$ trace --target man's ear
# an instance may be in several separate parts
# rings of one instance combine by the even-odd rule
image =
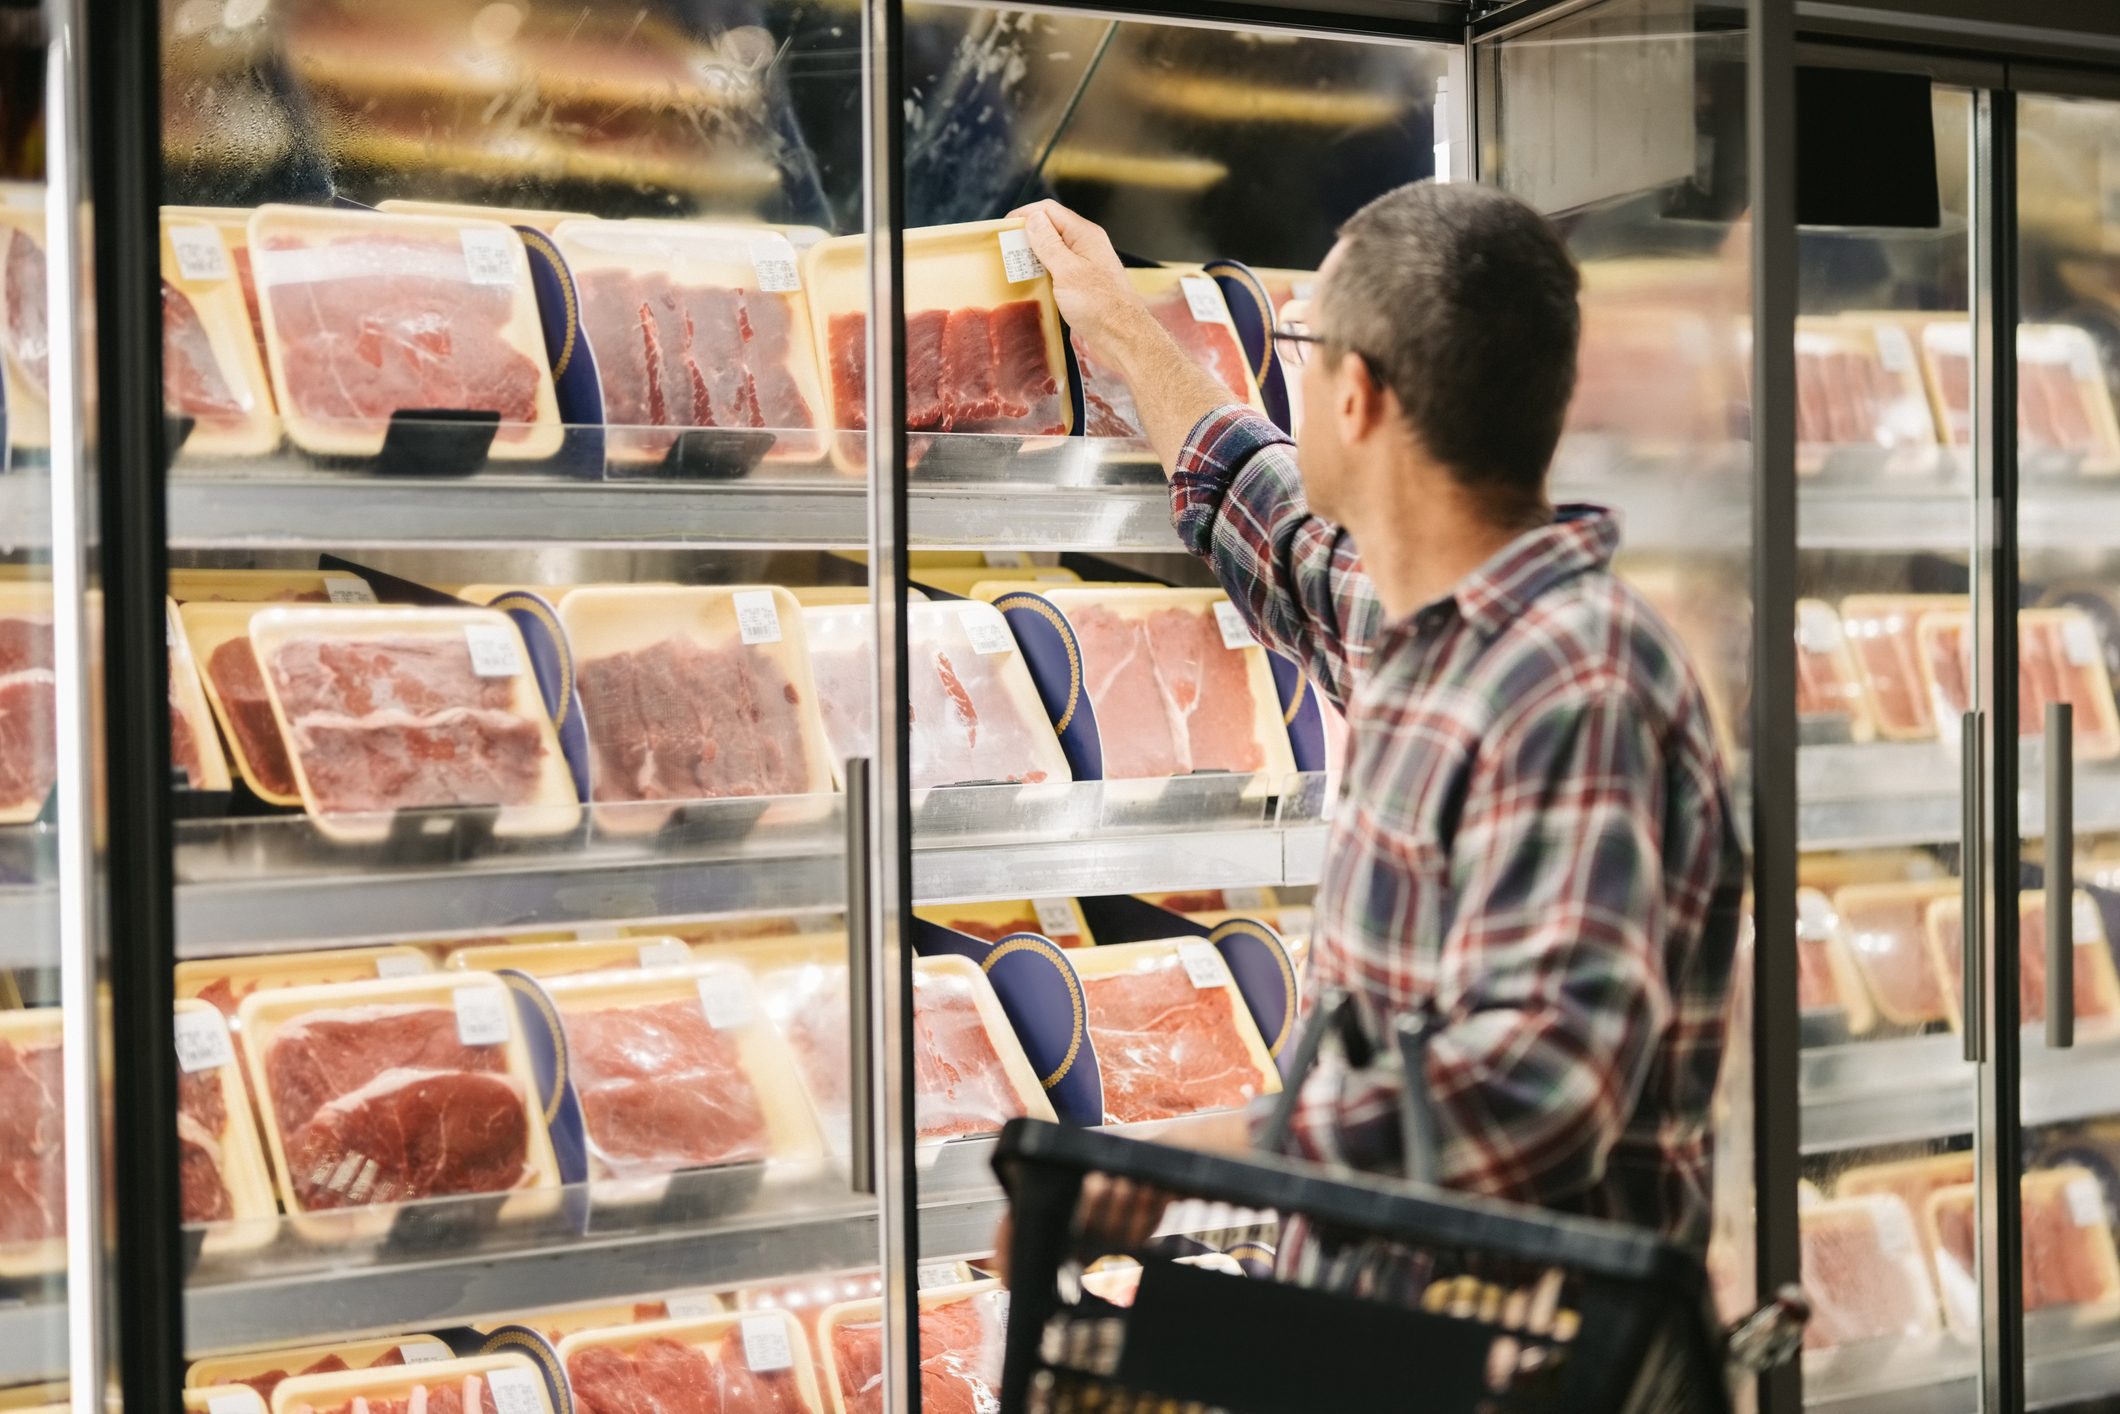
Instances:
[[[1367,360],[1352,352],[1342,354],[1341,375],[1344,439],[1351,442],[1365,440],[1379,430],[1390,413],[1390,391],[1378,382]]]

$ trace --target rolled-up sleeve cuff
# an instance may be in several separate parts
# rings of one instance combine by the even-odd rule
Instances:
[[[1293,1154],[1313,1161],[1370,1171],[1389,1171],[1400,1163],[1401,1146],[1398,1073],[1381,1066],[1374,1071],[1355,1073],[1334,1059],[1323,1059],[1303,1086],[1294,1108],[1289,1147]]]
[[[1231,404],[1207,414],[1193,428],[1181,450],[1171,481],[1173,524],[1186,546],[1196,555],[1207,556],[1211,553],[1215,522],[1235,476],[1267,445],[1291,445],[1291,438],[1267,418],[1247,406]]]

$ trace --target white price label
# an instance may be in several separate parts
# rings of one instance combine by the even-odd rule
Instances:
[[[737,591],[733,597],[741,640],[744,645],[776,644],[782,640],[782,630],[775,597],[771,589]]]
[[[445,1347],[433,1344],[421,1343],[405,1343],[398,1347],[399,1355],[405,1364],[427,1363],[445,1361],[451,1358],[451,1352]]]
[[[1180,279],[1180,286],[1192,315],[1197,322],[1225,323],[1226,311],[1218,286],[1209,276],[1185,276]]]
[[[2072,1180],[2067,1187],[2067,1197],[2072,1218],[2076,1226],[2083,1228],[2098,1226],[2104,1221],[2105,1211],[2102,1192],[2095,1178],[2085,1175]]]
[[[1224,986],[1229,980],[1229,975],[1222,956],[1212,943],[1199,939],[1181,941],[1178,946],[1179,959],[1195,987],[1203,989]]]
[[[219,232],[210,226],[199,224],[179,224],[169,227],[169,237],[180,275],[185,281],[200,282],[224,281],[233,273],[227,250]]]
[[[958,1283],[959,1273],[956,1265],[952,1263],[918,1265],[916,1272],[916,1288],[923,1291]]]
[[[220,1012],[210,1008],[202,1011],[182,1010],[175,1015],[175,1048],[181,1071],[189,1074],[215,1069],[233,1062],[234,1054],[226,1022]]]
[[[1904,1205],[1899,1203],[1879,1203],[1876,1207],[1880,1245],[1886,1257],[1897,1260],[1912,1254],[1915,1246],[1911,1220]]]
[[[1225,599],[1216,601],[1213,608],[1225,647],[1232,650],[1244,649],[1253,646],[1254,640],[1241,612],[1233,603]]]
[[[794,1362],[784,1317],[770,1312],[744,1316],[741,1326],[746,1367],[754,1374],[771,1372],[791,1368]]]
[[[672,938],[663,938],[641,943],[638,948],[638,961],[642,968],[683,966],[692,962],[692,954],[682,941]]]
[[[961,621],[967,637],[975,651],[983,656],[1013,651],[1016,645],[1011,632],[997,610],[985,605],[966,605],[961,614]]]
[[[698,1319],[719,1314],[722,1308],[719,1299],[710,1293],[689,1293],[669,1296],[664,1303],[669,1319]]]
[[[2091,381],[2100,379],[2100,369],[2095,346],[2091,344],[2087,336],[2068,340],[2068,362],[2072,376],[2081,381]]]
[[[372,604],[377,602],[373,589],[365,580],[352,575],[325,575],[324,584],[329,602],[340,604]]]
[[[233,1393],[209,1394],[206,1401],[208,1414],[248,1414],[255,1407],[251,1399],[246,1395],[237,1395]]]
[[[1844,634],[1838,614],[1827,605],[1807,602],[1798,605],[1798,643],[1808,653],[1829,653],[1838,651],[1844,644]]]
[[[392,953],[376,957],[375,970],[378,978],[389,979],[424,975],[430,970],[420,957],[407,954]]]
[[[467,227],[459,232],[469,280],[474,285],[513,285],[516,281],[520,239],[511,231]]]
[[[1050,939],[1082,936],[1073,903],[1067,898],[1039,898],[1031,900],[1040,932]]]
[[[1272,899],[1265,889],[1257,886],[1224,888],[1223,895],[1224,907],[1233,910],[1266,908],[1272,906]]]
[[[1032,561],[1029,552],[1020,550],[990,550],[982,552],[982,561],[987,568],[1002,568],[1019,569],[1032,567]]]
[[[543,1414],[545,1404],[541,1389],[541,1377],[532,1370],[523,1368],[501,1368],[488,1371],[485,1377],[497,1414]]]
[[[519,634],[511,623],[482,623],[466,624],[464,632],[474,674],[486,678],[512,677],[521,673],[523,667]]]
[[[581,941],[610,941],[618,939],[621,935],[621,927],[616,923],[600,921],[601,922],[585,922],[575,926],[575,937]]]
[[[760,290],[768,292],[794,292],[801,288],[795,252],[787,238],[778,232],[754,238],[750,244],[750,254]]]
[[[1911,343],[1904,329],[1898,325],[1889,323],[1876,326],[1875,341],[1880,360],[1886,370],[1895,375],[1904,375],[1914,372],[1915,364]]]
[[[749,1023],[752,1016],[752,997],[748,978],[742,972],[732,969],[718,968],[699,979],[697,988],[708,1024],[719,1030],[739,1028]]]
[[[1004,272],[1009,282],[1020,283],[1044,276],[1047,270],[1030,247],[1026,233],[1020,229],[1009,229],[999,232],[998,237]]]
[[[509,1035],[507,992],[503,988],[489,985],[456,987],[453,997],[460,1043],[469,1046],[485,1046],[505,1043]]]
[[[2072,666],[2089,667],[2099,659],[2097,636],[2090,620],[2072,613],[2061,625],[2065,653]]]
[[[2097,907],[2088,894],[2076,893],[2072,899],[2071,919],[2072,939],[2075,946],[2090,946],[2103,944],[2103,932]]]

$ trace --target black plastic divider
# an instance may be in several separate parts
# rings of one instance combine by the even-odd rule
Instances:
[[[476,473],[486,466],[500,423],[500,414],[493,410],[451,409],[402,409],[392,414],[373,468],[379,475],[402,476],[455,477]]]

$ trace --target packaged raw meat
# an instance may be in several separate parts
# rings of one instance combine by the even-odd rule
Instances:
[[[984,973],[968,960],[956,957],[920,957],[914,963],[915,1118],[921,1143],[940,1143],[960,1135],[992,1132],[1019,1114],[1051,1120],[1054,1112]],[[791,1046],[812,1105],[833,1147],[846,1145],[849,1074],[846,939],[833,937],[725,945],[720,954],[744,961],[760,981],[765,1011]]]
[[[941,1288],[920,1293],[920,1407],[931,1414],[983,1414],[1001,1409],[998,1401],[1008,1296],[994,1280]],[[876,1300],[859,1300],[829,1306],[819,1322],[819,1339],[827,1371],[833,1414],[880,1414],[884,1407],[882,1381],[881,1306]]]
[[[168,574],[169,594],[178,604],[209,603],[376,603],[374,589],[364,578],[347,570],[308,571],[172,568]]]
[[[820,392],[808,302],[801,286],[795,250],[785,236],[770,228],[659,221],[579,221],[560,223],[553,240],[569,266],[580,302],[581,328],[596,362],[602,392],[608,459],[620,462],[650,461],[664,456],[676,435],[642,429],[707,427],[772,430],[777,437],[767,459],[809,461],[823,456],[824,401]]]
[[[823,1149],[786,1044],[764,1016],[751,973],[741,962],[717,961],[623,974],[556,978],[546,984],[566,1036],[569,1074],[581,1111],[595,1177],[640,1178],[696,1168],[771,1160],[777,1168],[815,1164]]]
[[[684,1410],[691,1414],[823,1414],[824,1406],[807,1337],[800,1323],[786,1311],[762,1311],[660,1321],[616,1330],[586,1331],[568,1336],[558,1347],[579,1414],[636,1414],[645,1410]]]
[[[2020,610],[2017,682],[2020,737],[2043,736],[2045,707],[2059,702],[2073,705],[2075,754],[2084,760],[2104,760],[2120,754],[2120,718],[2098,635],[2089,616],[2075,608]],[[1966,612],[1924,613],[1918,624],[1918,637],[1930,694],[1940,719],[1954,719],[1970,708],[1974,673],[1971,616]]]
[[[1848,956],[1841,920],[1825,894],[1807,886],[1797,891],[1797,945],[1799,1006],[1802,1011],[1829,1009],[1845,1012],[1849,1032],[1857,1036],[1868,1032],[1877,1018],[1862,980]]]
[[[2079,1030],[2093,1035],[2120,1027],[2120,980],[2097,908],[2089,894],[2076,892],[2072,909],[2075,1010]],[[2020,1021],[2024,1026],[2043,1021],[2046,1007],[2047,973],[2045,942],[2047,902],[2043,891],[2025,890],[2018,895]],[[1945,998],[1953,1030],[1961,1029],[1960,1002],[1962,994],[1963,902],[1952,896],[1939,899],[1929,908],[1928,924],[1933,960],[1946,985]]]
[[[1797,710],[1800,718],[1837,728],[1851,742],[1868,742],[1876,733],[1863,685],[1838,612],[1822,600],[1804,599],[1796,604],[1797,634],[1796,669]]]
[[[194,1390],[235,1385],[248,1387],[270,1402],[280,1382],[290,1377],[390,1367],[448,1359],[449,1347],[437,1337],[423,1334],[408,1334],[213,1357],[195,1361],[186,1372],[185,1388]]]
[[[1922,1255],[1914,1217],[1897,1197],[1885,1194],[1822,1201],[1799,1210],[1803,1286],[1814,1310],[1803,1341],[1806,1349],[1817,1350],[1873,1340],[1913,1341],[1935,1336],[1939,1328],[1936,1293]]]
[[[2059,1306],[2108,1305],[2120,1300],[2120,1264],[2102,1188],[2089,1169],[2071,1166],[2026,1172],[2021,1182],[2024,1308],[2028,1313]],[[1980,1289],[1975,1279],[1978,1233],[1975,1183],[1936,1190],[1928,1199],[1926,1229],[1947,1320],[1954,1331],[1975,1338],[1980,1330]]]
[[[530,227],[550,236],[556,233],[561,224],[570,221],[586,221],[594,219],[586,213],[413,199],[389,198],[376,203],[376,209],[385,213],[465,220],[497,221],[513,227]]]
[[[910,430],[1043,436],[1067,433],[1072,419],[1060,320],[1046,273],[1030,253],[1018,220],[911,229],[904,233],[906,388],[906,425]],[[802,280],[810,295],[819,368],[824,369],[836,427],[858,430],[866,427],[866,236],[822,240],[802,254]]]
[[[1797,320],[1796,346],[1798,445],[1798,471],[1808,475],[1822,470],[1835,456],[1882,456],[1884,461],[1861,467],[1898,472],[1923,471],[1933,464],[1937,430],[1908,326],[1889,316],[1804,316]]]
[[[667,934],[591,940],[478,942],[452,949],[444,962],[447,969],[493,972],[508,968],[543,979],[616,971],[689,966],[695,958],[688,943]]]
[[[16,448],[44,448],[50,443],[50,350],[46,301],[45,214],[42,188],[19,183],[0,183],[0,391],[4,391],[7,441]]]
[[[907,605],[907,639],[912,788],[916,790],[959,784],[1067,782],[1073,778],[1014,637],[1000,611],[986,603],[963,600]],[[834,762],[873,755],[873,616],[866,607],[824,607],[803,609],[812,670]]]
[[[175,1008],[176,1047],[179,1063],[177,1124],[181,1222],[218,1225],[204,1238],[207,1252],[244,1250],[266,1245],[277,1237],[275,1199],[229,1024],[214,1007],[201,1000],[179,1000]]]
[[[268,1414],[268,1402],[256,1391],[246,1385],[212,1387],[185,1391],[182,1402],[187,1414]]]
[[[1969,602],[1962,596],[1920,595],[1856,595],[1841,601],[1841,620],[1851,654],[1861,674],[1872,719],[1882,738],[1903,741],[1935,739],[1939,732],[1916,626],[1927,613],[1966,611]],[[1945,725],[1955,741],[1956,719]]]
[[[175,995],[181,1000],[195,998],[214,1006],[231,1024],[238,1022],[241,1002],[255,992],[420,975],[433,971],[424,951],[404,944],[301,952],[256,954],[220,959],[195,959],[176,962],[173,975]]]
[[[0,825],[21,823],[38,817],[57,779],[55,645],[49,586],[26,584],[0,586]]]
[[[2057,461],[2089,475],[2120,473],[2120,429],[2095,342],[2086,331],[2063,325],[2024,324],[2018,327],[2018,454],[2030,466]],[[1922,350],[1939,419],[1951,444],[1968,446],[1972,432],[1971,322],[1962,317],[1931,322],[1922,328]]]
[[[1929,1197],[1939,1190],[1975,1182],[1975,1157],[1969,1149],[1895,1161],[1858,1165],[1847,1170],[1834,1186],[1836,1198],[1857,1198],[1883,1194],[1896,1199],[1917,1219],[1927,1212]],[[1924,1259],[1933,1264],[1933,1255],[1924,1248]]]
[[[1245,352],[1219,286],[1200,266],[1129,268],[1128,277],[1157,320],[1191,358],[1213,376],[1236,402],[1264,411],[1256,370]],[[1079,335],[1072,336],[1083,389],[1086,436],[1110,438],[1140,438],[1143,434],[1132,392],[1116,372],[1101,364]]]
[[[1232,976],[1211,943],[1198,939],[1102,946],[1072,954],[1082,981],[1087,1024],[1102,1080],[1106,1123],[1128,1123],[1185,1115],[1204,1110],[1242,1107],[1258,1096],[1280,1090],[1279,1076]]]
[[[39,1277],[63,1270],[65,1261],[65,1192],[62,1019],[56,1007],[0,1012],[0,1195],[0,1279],[12,1280]]]
[[[1220,590],[1063,586],[1038,594],[1008,593],[996,605],[1011,616],[1024,652],[1078,779],[1154,778],[1205,772],[1258,775],[1276,787],[1294,772],[1294,763],[1266,656]],[[1057,640],[1042,624],[1067,629]]]
[[[1718,324],[1698,304],[1671,303],[1638,291],[1600,289],[1594,281],[1582,292],[1577,381],[1566,424],[1569,433],[1619,439],[1640,455],[1658,455],[1712,446],[1730,437],[1730,406],[1740,386],[1728,366],[1738,361],[1718,356]],[[1585,273],[1598,270],[1602,262],[1591,262]]]
[[[573,590],[560,600],[560,617],[571,644],[592,757],[592,792],[599,825],[624,833],[657,829],[674,813],[672,809],[612,810],[614,802],[680,802],[734,796],[778,796],[831,791],[832,767],[809,662],[802,616],[788,591],[770,587],[649,589],[604,587]]]
[[[918,918],[992,943],[1015,933],[1036,933],[1064,947],[1088,946],[1095,942],[1078,903],[1073,898],[1040,898],[922,906],[914,910]]]
[[[554,1414],[554,1401],[545,1377],[527,1354],[511,1353],[288,1377],[279,1384],[271,1401],[274,1414],[447,1414]]]
[[[526,256],[517,233],[500,222],[394,215],[339,209],[266,206],[253,216],[250,241],[275,395],[291,441],[318,455],[371,457],[380,452],[393,414],[440,409],[495,411],[502,421],[490,454],[497,460],[549,457],[560,448],[563,433]]]
[[[1952,1002],[1946,997],[1943,977],[1936,969],[1928,939],[1928,912],[1940,901],[1956,898],[1960,887],[1955,880],[1852,885],[1841,889],[1832,897],[1847,955],[1861,974],[1880,1015],[1894,1026],[1918,1026],[1949,1019]]]
[[[238,1009],[249,1076],[262,1108],[281,1197],[297,1224],[328,1238],[387,1225],[387,1213],[371,1224],[303,1223],[303,1215],[444,1196],[512,1193],[502,1212],[542,1211],[548,1205],[531,1192],[557,1185],[558,1175],[524,1034],[508,987],[484,974],[434,975],[253,993]]]
[[[580,819],[575,790],[517,626],[500,611],[476,608],[369,608],[348,606],[264,609],[251,621],[249,635],[283,739],[288,744],[301,801],[324,835],[363,842],[388,836],[391,812],[409,807],[498,806],[497,836],[562,834]]]
[[[165,604],[171,724],[171,766],[183,772],[192,790],[227,791],[231,786],[230,773],[201,683],[201,676],[174,600]]]
[[[195,419],[185,448],[210,455],[255,455],[271,450],[279,442],[279,429],[257,337],[237,265],[218,223],[163,212],[160,245],[165,407],[169,413]]]
[[[217,232],[234,271],[252,332],[253,345],[262,360],[266,339],[259,304],[249,245],[250,222],[255,210],[251,208],[196,206],[163,206],[161,215],[165,223],[176,221],[205,225]],[[269,383],[261,378],[260,392],[270,409],[271,393]]]

